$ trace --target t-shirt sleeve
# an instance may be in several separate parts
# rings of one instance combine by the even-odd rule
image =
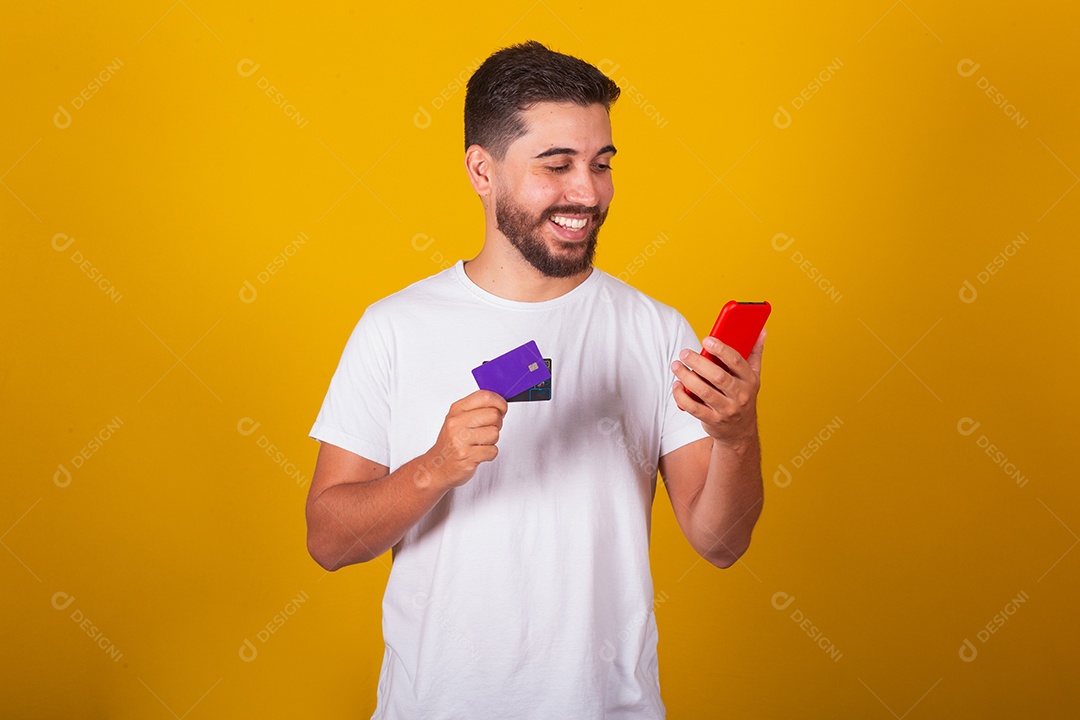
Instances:
[[[368,308],[355,327],[346,345],[318,415],[309,434],[312,438],[338,446],[380,464],[390,466],[390,452],[388,432],[390,417],[389,390],[390,345],[376,318],[372,308]]]
[[[679,409],[670,390],[670,383],[675,379],[672,374],[666,385],[667,389],[664,410],[665,415],[660,445],[660,457],[691,442],[708,437],[700,421],[688,413]],[[685,347],[695,351],[701,351],[701,344],[692,327],[681,315],[676,315],[675,331],[669,334],[668,363],[678,359],[679,352]]]

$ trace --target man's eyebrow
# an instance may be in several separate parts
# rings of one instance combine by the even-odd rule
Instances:
[[[574,156],[578,155],[577,151],[571,148],[553,147],[535,156],[534,159],[540,159],[558,155],[569,155]]]
[[[553,147],[537,155],[532,159],[541,159],[558,155],[567,155],[574,156],[578,155],[578,151],[572,148],[558,147]],[[597,156],[609,153],[613,155],[617,152],[616,148],[612,145],[607,145],[599,150],[596,154]]]

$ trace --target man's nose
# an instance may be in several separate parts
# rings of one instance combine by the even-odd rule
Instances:
[[[591,168],[587,167],[575,171],[565,192],[566,200],[570,203],[583,205],[591,207],[599,204],[599,198],[598,177]]]

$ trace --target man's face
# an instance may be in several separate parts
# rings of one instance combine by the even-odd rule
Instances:
[[[584,107],[573,104],[539,103],[521,114],[528,131],[511,144],[503,160],[497,163],[498,171],[495,184],[495,211],[498,229],[540,273],[549,277],[572,277],[591,267],[599,233],[613,195],[610,161],[615,153],[608,114],[601,104]]]

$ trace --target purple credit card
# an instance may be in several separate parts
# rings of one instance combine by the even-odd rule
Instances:
[[[493,391],[507,399],[550,379],[551,375],[535,341],[530,341],[506,353],[473,369],[472,373],[480,389]]]

